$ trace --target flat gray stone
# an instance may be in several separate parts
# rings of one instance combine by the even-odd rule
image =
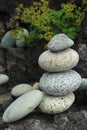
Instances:
[[[38,106],[41,101],[43,97],[43,93],[41,91],[37,90],[33,90],[16,99],[6,110],[3,115],[3,121],[6,122],[14,122],[24,117],[30,113]]]
[[[3,48],[7,48],[12,47],[16,44],[16,40],[10,35],[10,31],[8,31],[4,36],[2,39],[1,44],[2,49]]]
[[[8,83],[9,77],[8,76],[4,74],[0,74],[0,85],[5,84],[7,81]]]
[[[63,34],[57,34],[52,38],[48,44],[48,49],[52,51],[58,51],[66,49],[74,45],[74,41],[72,40],[66,35],[62,33]]]
[[[47,95],[44,95],[44,96],[39,106],[40,110],[45,113],[52,114],[56,114],[66,111],[73,103],[75,99],[75,97],[73,93],[71,93],[65,96],[55,97]]]
[[[77,89],[80,90],[87,90],[87,78],[82,78],[81,80],[81,84],[79,88]]]
[[[69,70],[76,66],[79,60],[79,56],[77,52],[75,50],[71,49],[67,49],[59,52],[52,52],[48,50],[42,53],[39,58],[38,61],[40,67],[44,70],[50,72],[59,72]]]
[[[11,90],[11,94],[16,97],[18,97],[32,90],[32,86],[30,84],[26,84],[22,83],[23,84],[19,84],[12,88],[14,89]]]
[[[57,96],[65,95],[71,92],[73,92],[78,89],[81,83],[81,77],[77,72],[73,70],[69,70],[69,71],[58,73],[44,73],[41,78],[40,81],[40,86],[41,90],[42,90],[46,93],[50,95]]]

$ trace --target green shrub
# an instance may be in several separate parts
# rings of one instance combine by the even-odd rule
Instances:
[[[85,12],[81,10],[81,7],[77,7],[75,4],[71,4],[70,3],[66,4],[61,4],[61,9],[55,12],[54,17],[56,17],[52,20],[54,25],[56,25],[58,28],[59,29],[68,36],[72,39],[75,39],[78,35],[79,32],[81,28],[81,24],[84,18],[85,14]]]
[[[84,18],[85,14],[85,13],[87,10],[87,0],[84,0],[83,3],[82,7],[79,7],[74,4],[66,3],[68,4],[61,4],[61,9],[57,11],[49,8],[49,5],[48,0],[42,0],[39,2],[34,2],[32,6],[28,7],[23,7],[23,4],[20,4],[18,8],[16,10],[16,17],[15,17],[17,21],[21,21],[23,23],[27,24],[29,27],[30,35],[26,37],[25,38],[26,42],[27,40],[28,45],[32,47],[33,46],[37,43],[37,41],[41,39],[46,39],[44,40],[48,41],[56,34],[60,33],[64,33],[72,39],[75,39],[78,35],[79,32],[81,28],[81,24]],[[18,23],[17,26],[18,28]]]

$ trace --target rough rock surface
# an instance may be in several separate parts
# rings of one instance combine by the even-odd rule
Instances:
[[[4,110],[8,107],[8,104],[9,106],[11,102],[12,104],[13,98],[12,99],[11,95],[8,91],[7,93],[1,94],[0,95],[0,115],[2,115]]]
[[[38,62],[38,58],[42,51],[43,53],[44,49],[44,46],[43,41],[39,46],[39,43],[36,47],[32,48],[27,48],[23,49],[19,48],[9,48],[5,50],[4,51],[1,47],[0,50],[0,69],[1,73],[5,73],[10,77],[9,82],[6,88],[6,90],[11,90],[12,87],[16,85],[22,83],[29,83],[33,81],[33,82],[38,81],[39,81],[39,80],[41,76],[44,71],[39,67]]]
[[[5,32],[5,28],[3,23],[4,22],[0,21],[0,42]]]
[[[18,129],[23,130],[46,130],[44,129],[49,130],[87,130],[87,108],[81,108],[76,106],[69,109],[69,110],[61,114],[54,115],[50,115],[38,112],[39,111],[36,111],[32,113],[23,119],[15,123],[11,124],[7,124],[3,123],[2,119],[0,119],[0,130],[20,130]]]
[[[79,35],[74,47],[78,53],[80,58],[80,60],[78,66],[75,67],[76,71],[77,71],[81,74],[83,78],[86,78],[87,76],[87,12],[86,15],[82,25],[82,29],[80,34]]]
[[[9,13],[13,12],[14,8],[17,3],[16,3],[11,0],[7,1],[9,0],[2,0],[4,1],[0,0],[0,12],[4,12]]]
[[[5,54],[3,49],[0,49],[0,73],[2,73],[6,72],[6,65]]]
[[[78,67],[77,65],[75,69],[77,70],[75,71],[77,71],[81,74],[83,78],[86,78],[87,76],[87,44],[83,43],[82,43],[78,45],[77,51],[79,55],[80,59],[79,64],[78,62]]]

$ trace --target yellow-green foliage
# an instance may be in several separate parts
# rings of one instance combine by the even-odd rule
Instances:
[[[24,28],[17,28],[15,29],[10,31],[10,35],[16,39],[19,40],[23,40],[25,36],[24,32]]]
[[[80,32],[82,20],[84,19],[85,13],[85,12],[81,10],[81,7],[77,7],[75,4],[71,4],[69,3],[67,4],[61,4],[61,9],[55,12],[54,16],[55,18],[51,21],[53,21],[53,25],[54,24],[64,33],[68,35],[71,39],[75,39],[78,35],[79,30]]]
[[[32,6],[28,7],[23,7],[23,4],[20,4],[18,8],[16,10],[17,15],[16,16],[16,20],[20,20],[23,23],[27,24],[29,27],[30,34],[27,38],[26,36],[25,39],[30,46],[33,46],[37,40],[44,39],[47,41],[48,41],[56,34],[61,32],[66,34],[67,35],[72,39],[75,39],[78,35],[79,30],[80,32],[81,26],[82,20],[83,20],[85,15],[85,11],[87,11],[86,6],[84,6],[85,5],[87,4],[87,0],[84,0],[83,7],[78,7],[74,4],[66,3],[68,4],[61,4],[61,9],[57,11],[49,8],[49,5],[48,0],[42,0],[39,2],[34,2]]]
[[[51,24],[53,17],[53,12],[55,12],[55,11],[49,8],[48,5],[48,0],[42,0],[39,2],[34,2],[33,5],[28,8],[24,8],[22,4],[19,6],[20,7],[15,10],[18,12],[18,16],[17,14],[16,19],[20,19],[23,23],[29,24],[29,25],[31,32],[30,34],[32,34],[30,35],[34,34],[34,32],[39,34],[38,35],[37,37],[40,39],[45,38],[46,40],[50,40],[55,33],[54,32],[56,31],[53,31],[53,26],[52,28]]]

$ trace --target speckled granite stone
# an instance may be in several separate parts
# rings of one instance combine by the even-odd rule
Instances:
[[[50,95],[57,96],[65,95],[76,90],[80,85],[81,83],[81,77],[77,72],[73,70],[70,70],[65,72],[59,73],[44,73],[41,78],[40,81],[40,88],[46,93]]]
[[[70,49],[63,50],[65,51],[56,52],[52,52],[48,50],[41,54],[38,60],[39,66],[46,71],[51,72],[58,72],[70,70],[72,68],[76,66],[79,60],[79,56],[75,50],[68,48]]]
[[[44,96],[39,106],[40,110],[45,113],[51,114],[55,114],[63,112],[67,110],[73,103],[75,99],[75,97],[73,93],[71,93],[65,96],[57,97],[50,96],[48,95],[44,95]]]
[[[56,35],[52,38],[48,44],[48,49],[52,51],[58,51],[66,49],[74,45],[73,39],[72,41],[67,35],[63,34],[58,34]]]

